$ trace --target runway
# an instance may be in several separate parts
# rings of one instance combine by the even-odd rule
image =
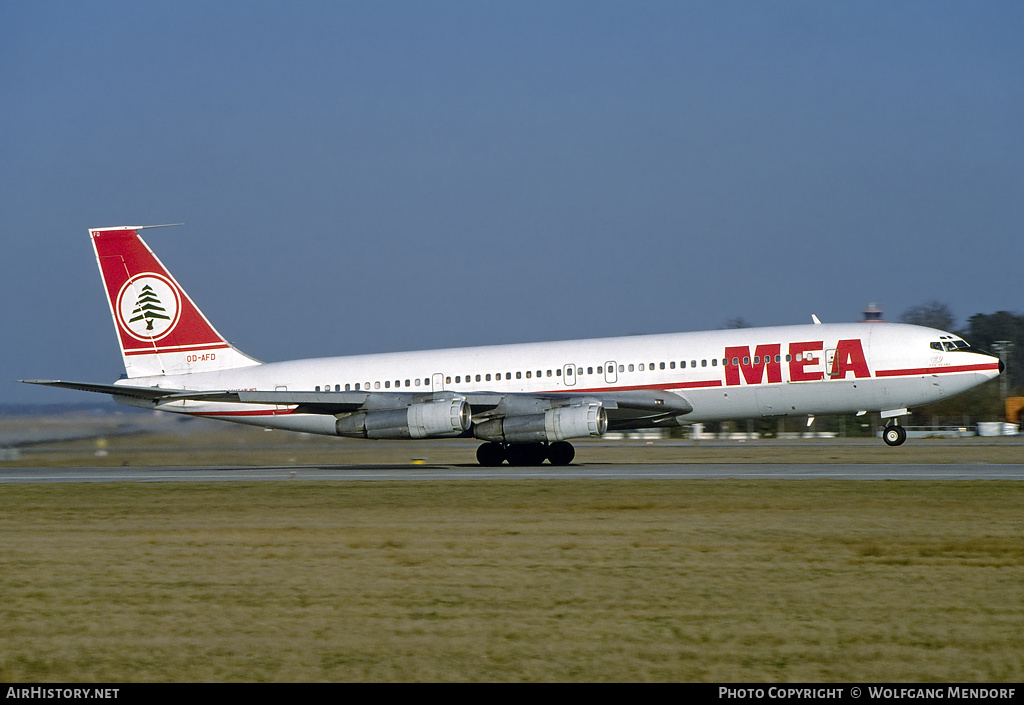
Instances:
[[[982,480],[1024,481],[1024,464],[965,463],[961,464],[707,464],[584,464],[561,467],[548,466],[487,468],[474,465],[348,465],[326,466],[206,466],[84,467],[11,467],[0,469],[0,484],[89,482],[93,483],[305,481],[354,482],[416,482],[514,480],[826,480],[872,481],[889,480],[918,481],[959,481]]]

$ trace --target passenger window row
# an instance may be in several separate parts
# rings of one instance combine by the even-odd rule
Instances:
[[[562,377],[563,369],[549,369],[508,372],[467,374],[454,376],[454,384],[468,384],[476,382],[505,381],[524,379]],[[344,391],[356,391],[421,387],[431,387],[431,379],[428,377],[411,379],[399,380],[369,383],[348,383],[344,385]],[[617,373],[669,370],[677,370],[677,361],[661,362],[617,364]],[[719,365],[728,366],[731,360],[713,358],[697,360],[682,360],[678,362],[678,369],[715,367]],[[585,367],[567,368],[566,375],[604,375],[606,371],[604,365]],[[775,355],[774,363],[782,362],[783,357],[788,363],[791,359],[790,355]],[[317,385],[314,391],[332,391],[332,385]],[[763,364],[760,356],[754,356],[753,365]],[[342,391],[342,384],[333,384],[333,391]],[[453,378],[446,375],[445,384],[453,384]],[[734,357],[731,361],[733,365],[740,365],[740,359]],[[750,365],[750,357],[743,357],[743,365]],[[765,356],[763,362],[768,363],[772,361],[770,356]],[[616,370],[609,369],[613,374]]]

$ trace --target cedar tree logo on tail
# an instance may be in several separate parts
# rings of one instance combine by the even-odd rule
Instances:
[[[173,331],[179,319],[180,303],[178,292],[171,282],[164,276],[154,273],[142,273],[131,278],[122,287],[118,295],[116,307],[121,327],[135,339],[146,342],[159,340]]]

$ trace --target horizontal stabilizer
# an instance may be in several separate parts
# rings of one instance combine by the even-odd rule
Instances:
[[[126,397],[156,401],[184,392],[186,390],[169,389],[154,387],[136,387],[125,385],[99,384],[57,380],[18,380],[25,383],[99,393],[103,393]]]

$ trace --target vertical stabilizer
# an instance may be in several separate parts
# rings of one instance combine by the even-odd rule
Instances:
[[[260,363],[231,346],[214,328],[137,233],[139,226],[90,229],[90,234],[121,349],[127,374],[129,378],[162,375],[172,375],[219,370],[256,365]]]

